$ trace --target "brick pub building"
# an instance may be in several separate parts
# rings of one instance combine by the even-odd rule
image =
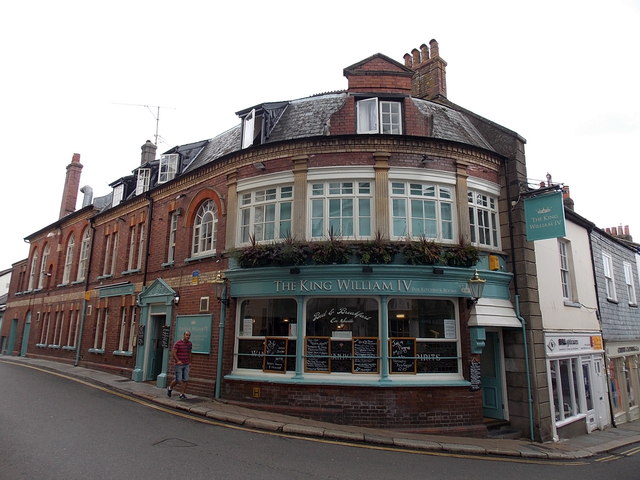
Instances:
[[[75,210],[82,166],[78,154],[69,163],[59,220],[28,236],[29,258],[15,264],[5,318],[12,319],[13,354],[53,359],[108,371],[165,388],[171,378],[170,347],[186,328],[191,330],[194,350],[190,392],[244,405],[335,422],[368,426],[481,435],[486,433],[484,418],[507,420],[523,430],[544,415],[528,403],[523,329],[514,300],[519,295],[521,312],[535,311],[536,294],[527,287],[530,251],[524,246],[521,206],[511,209],[509,201],[526,181],[523,139],[513,132],[456,105],[447,100],[445,67],[435,40],[405,56],[403,64],[379,53],[343,69],[348,89],[289,101],[258,104],[237,112],[240,124],[213,138],[173,148],[156,158],[156,145],[146,142],[134,173],[111,182],[112,194],[94,199],[90,187],[83,187],[83,208]],[[477,274],[485,282],[481,298],[472,298],[469,281]]]

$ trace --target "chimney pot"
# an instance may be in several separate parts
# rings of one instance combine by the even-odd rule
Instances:
[[[428,61],[430,57],[429,47],[425,44],[423,44],[420,46],[421,54],[421,61],[424,62]]]
[[[411,56],[409,53],[406,53],[403,58],[404,58],[405,66],[409,68],[411,68],[412,67]]]
[[[434,58],[439,57],[439,47],[438,43],[435,39],[431,39],[429,43],[430,44],[431,58]]]
[[[421,62],[420,61],[420,52],[419,50],[414,48],[411,53],[412,53],[413,59],[413,64],[414,68],[418,66]]]

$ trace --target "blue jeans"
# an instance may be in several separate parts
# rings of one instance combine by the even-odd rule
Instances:
[[[190,365],[188,364],[178,364],[180,365],[175,365],[175,378],[176,382],[180,383],[181,382],[187,382],[189,378],[189,369]]]

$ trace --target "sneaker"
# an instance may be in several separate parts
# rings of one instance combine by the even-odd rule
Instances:
[[[179,397],[181,399],[187,399],[186,395],[184,394],[180,394]]]
[[[167,390],[167,396],[170,397],[172,396],[172,391],[169,387]]]

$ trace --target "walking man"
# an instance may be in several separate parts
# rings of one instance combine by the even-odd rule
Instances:
[[[181,385],[179,399],[186,399],[185,391],[188,383],[189,375],[189,369],[191,361],[192,345],[190,341],[191,332],[187,330],[183,333],[183,338],[175,343],[172,350],[172,356],[175,366],[175,379],[172,381],[167,390],[167,395],[171,398],[173,387],[180,383]]]

